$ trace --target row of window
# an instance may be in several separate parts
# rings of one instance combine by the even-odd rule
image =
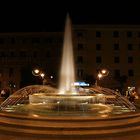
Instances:
[[[130,55],[127,59],[127,62],[132,64],[134,61],[133,57],[131,56]],[[102,63],[102,57],[101,56],[97,56],[96,59],[96,63]],[[120,63],[120,57],[119,56],[115,56],[114,59],[114,63]]]
[[[82,50],[84,50],[84,44],[80,43],[78,43],[77,48],[79,51]],[[134,45],[129,43],[128,45],[127,43],[127,48],[129,51],[134,50],[135,45],[134,47]],[[98,43],[97,45],[96,43],[96,50],[98,51],[102,50],[103,47],[102,44]],[[116,43],[114,44],[113,45],[113,49],[116,50],[120,50],[120,44]],[[140,44],[138,44],[138,48],[140,51]]]
[[[120,70],[119,69],[115,69],[114,72],[114,77],[118,77],[122,74],[120,74]],[[128,72],[128,76],[132,77],[133,75],[134,77],[134,70],[133,69],[129,69]]]
[[[83,64],[84,63],[84,59],[83,56],[77,56],[77,63],[79,64]],[[128,56],[127,61],[129,63],[133,63],[134,61],[134,60],[133,56]],[[102,57],[100,56],[96,56],[96,63],[102,63]],[[114,59],[114,63],[120,63],[120,57],[119,56],[115,56]],[[20,52],[19,57],[24,57],[24,58],[28,56],[26,52]],[[38,53],[37,52],[33,52],[32,57],[36,58],[39,57]],[[45,57],[49,58],[50,56],[51,58],[50,52],[49,51],[45,53]],[[0,52],[0,57],[6,57],[6,54],[4,52]],[[10,55],[10,57],[17,57],[17,55],[15,53],[11,52]],[[31,56],[30,54],[29,56]]]
[[[78,77],[83,77],[84,75],[84,70],[82,69],[78,69],[77,72]],[[120,74],[120,70],[119,69],[115,69],[114,72],[114,77],[118,77],[122,74]],[[128,69],[128,74],[126,74],[130,77],[133,77],[134,75],[134,70],[132,69]]]
[[[30,56],[35,58],[38,57],[39,57],[39,53],[37,51],[33,51],[32,54],[28,54],[30,53],[26,51],[14,52],[15,51],[7,52],[1,51],[0,53],[0,57],[30,57]],[[49,50],[43,53],[45,57],[50,57],[51,56],[51,52]],[[42,54],[41,55],[42,57]]]
[[[79,64],[83,64],[84,62],[83,56],[78,56],[77,59],[77,63]],[[127,59],[127,62],[132,64],[134,62],[134,58],[131,56],[130,55]],[[102,63],[102,57],[101,56],[97,56],[96,59],[96,63]],[[115,56],[114,59],[114,63],[120,63],[120,57],[119,56]]]
[[[113,31],[112,33],[112,37],[119,37],[120,36],[120,32],[118,31]],[[129,37],[133,37],[134,33],[134,32],[130,31],[126,31],[128,32],[124,32],[126,33],[126,37],[131,38]],[[101,31],[96,31],[95,33],[97,38],[99,38],[103,36]],[[79,37],[84,37],[84,33],[82,32],[78,32],[77,35]],[[140,37],[140,31],[138,32],[137,32],[137,36]],[[135,33],[136,33],[136,32],[135,32]]]
[[[63,39],[59,37],[55,38],[57,37],[39,38],[41,37],[27,38],[18,38],[20,39],[12,37],[10,38],[6,38],[0,37],[0,44],[6,44],[4,43],[14,44],[18,43],[27,44],[25,43],[39,44],[44,43],[42,44],[55,43],[62,43],[63,41]]]
[[[77,72],[78,77],[83,77],[84,73],[84,70],[82,69],[78,69]],[[114,72],[114,77],[120,76],[120,70],[119,69],[115,69]],[[9,75],[8,73],[9,77],[12,77],[14,74],[14,69],[13,68],[9,68]],[[134,70],[133,69],[129,69],[128,72],[128,76],[134,76]],[[2,71],[0,71],[0,75],[2,76]]]
[[[24,38],[20,37],[19,38],[17,37],[8,37],[6,38],[0,37],[0,44],[8,43],[13,44],[20,43],[25,44],[29,42],[33,44],[38,44],[43,43],[47,44],[45,43],[61,43],[63,42],[63,38],[61,37],[56,37],[52,36],[54,37],[45,37],[47,38],[35,37],[30,38],[28,37],[22,37]],[[120,36],[120,32],[118,31],[113,31],[112,34],[113,37],[118,37]],[[129,37],[133,37],[133,33],[135,32],[129,31],[127,33],[126,31],[126,36]],[[102,38],[102,32],[100,31],[96,31],[96,37],[100,38],[101,36]],[[78,32],[77,35],[79,37],[84,37],[84,33],[82,32]],[[137,36],[140,37],[140,30],[138,33],[137,31]]]
[[[113,44],[114,51],[115,50],[119,50],[120,48],[119,44],[117,43]],[[134,48],[133,44],[127,44],[127,49],[130,51],[134,49]],[[96,50],[101,50],[102,49],[102,45],[100,44],[96,44]],[[139,50],[140,48],[140,43],[138,46]]]

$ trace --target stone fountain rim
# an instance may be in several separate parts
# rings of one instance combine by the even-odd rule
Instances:
[[[95,121],[112,120],[117,120],[129,118],[139,117],[140,115],[140,111],[138,112],[131,112],[123,114],[108,116],[110,117],[105,117],[93,116],[95,117],[91,116],[69,116],[71,117],[63,116],[54,116],[56,117],[48,116],[33,116],[29,115],[29,116],[25,114],[15,113],[14,111],[14,113],[2,111],[0,112],[0,116],[3,116],[9,118],[22,119],[33,120],[31,119],[38,120],[47,120],[51,121],[52,119],[52,121],[59,120],[67,121],[69,120],[82,121],[84,118],[84,120],[88,120],[91,121],[91,120]]]

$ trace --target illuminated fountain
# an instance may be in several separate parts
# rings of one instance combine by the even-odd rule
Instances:
[[[67,93],[73,94],[71,93],[75,92],[74,86],[75,78],[74,61],[73,50],[72,37],[72,33],[71,22],[68,14],[67,16],[65,29],[64,38],[63,51],[62,62],[61,66],[60,79],[59,94],[69,94]]]
[[[110,139],[119,140],[124,140],[130,138],[130,136],[133,140],[135,135],[134,130],[138,131],[138,136],[140,129],[140,114],[135,112],[137,111],[135,106],[131,103],[124,97],[117,93],[113,90],[106,88],[95,86],[87,88],[74,88],[75,77],[74,62],[72,39],[72,33],[71,22],[69,16],[67,15],[64,38],[63,51],[62,62],[61,66],[60,79],[60,84],[59,89],[54,88],[50,86],[42,85],[33,85],[25,87],[17,91],[4,101],[0,106],[1,110],[0,115],[0,129],[2,133],[0,135],[0,139],[15,140],[42,140],[46,139],[51,140],[65,139],[70,140],[90,140],[94,139],[99,140],[112,140]],[[134,135],[129,135],[129,132],[131,132]],[[136,140],[139,140],[139,137],[135,137]]]
[[[64,37],[62,61],[60,75],[60,82],[59,89],[55,89],[51,87],[47,86],[32,86],[26,87],[18,91],[12,95],[1,105],[1,109],[4,111],[13,111],[20,112],[21,109],[22,111],[23,112],[28,113],[31,111],[35,114],[44,115],[47,111],[47,115],[57,114],[59,116],[60,114],[64,116],[68,114],[75,115],[98,115],[96,116],[101,115],[105,113],[120,114],[126,112],[130,112],[135,110],[135,106],[132,104],[127,100],[121,96],[116,93],[115,91],[100,87],[96,86],[91,88],[75,88],[74,84],[75,80],[74,59],[73,53],[72,34],[72,30],[71,21],[69,17],[69,15],[67,15],[65,27]]]

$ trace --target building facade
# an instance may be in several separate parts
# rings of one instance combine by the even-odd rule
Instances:
[[[75,64],[76,80],[81,81],[86,80],[93,83],[96,79],[100,85],[112,88],[117,88],[123,86],[134,86],[138,88],[140,87],[140,25],[73,25],[73,44],[74,48]],[[34,67],[40,68],[47,74],[47,78],[53,77],[54,82],[58,83],[59,75],[59,71],[61,63],[61,59],[63,42],[63,32],[25,32],[18,32],[14,33],[0,33],[0,89],[7,87],[12,88],[16,90],[24,86],[31,84],[36,83],[37,78],[34,78],[31,72]],[[109,70],[109,75],[99,80],[97,78],[97,74],[98,70],[104,68]]]
[[[83,49],[84,55],[80,55],[80,53],[76,53],[83,59],[83,70],[87,73],[96,77],[97,73],[97,70],[100,69],[105,68],[109,70],[109,75],[100,80],[100,84],[109,87],[113,87],[115,88],[123,86],[136,86],[138,89],[140,85],[140,30],[140,26],[138,25],[90,25],[85,26],[77,26],[75,27],[75,31],[77,34],[76,40],[77,44],[74,45],[78,47],[83,45]]]

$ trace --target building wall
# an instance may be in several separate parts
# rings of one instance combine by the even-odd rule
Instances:
[[[34,78],[31,72],[33,68],[41,68],[44,72],[48,74],[48,76],[54,74],[54,79],[58,77],[57,76],[56,74],[58,71],[60,63],[60,58],[62,46],[62,39],[63,33],[43,33],[45,32],[38,33],[40,32],[34,33],[0,33],[0,89],[9,87],[9,82],[15,83],[16,87],[15,89],[18,89],[24,85],[26,81],[29,84],[32,84],[32,78]],[[26,80],[30,78],[31,82],[31,83],[30,82]],[[23,85],[23,81],[24,79],[24,83]]]
[[[97,77],[97,70],[100,69],[105,68],[109,70],[109,74],[107,77],[103,77],[103,79],[98,80],[98,83],[103,86],[107,86],[113,88],[119,87],[120,83],[115,80],[115,71],[121,76],[125,75],[128,78],[125,86],[134,86],[139,87],[140,85],[140,26],[136,25],[74,25],[73,28],[73,41],[75,58],[76,74],[76,80],[82,80],[88,76],[92,76]],[[0,33],[0,88],[9,87],[9,83],[15,83],[16,87],[15,89],[18,89],[23,86],[22,83],[23,79],[33,78],[33,76],[29,75],[34,67],[39,67],[43,69],[48,76],[54,75],[54,81],[58,81],[59,77],[58,78],[61,61],[61,58],[63,42],[63,32],[36,32],[28,33],[18,32],[16,33]],[[28,72],[28,74],[23,76],[24,71]]]
[[[120,71],[120,76],[124,76],[123,75],[127,76],[127,82],[124,86],[135,86],[139,87],[140,85],[140,72],[139,74],[140,66],[140,35],[140,26],[136,25],[88,25],[84,26],[75,26],[75,31],[80,33],[77,34],[81,34],[81,39],[83,36],[84,43],[85,48],[86,52],[84,64],[82,65],[86,65],[86,73],[88,73],[93,74],[96,78],[97,73],[97,69],[107,68],[110,72],[108,76],[103,78],[99,81],[101,85],[107,86],[114,87],[120,86],[119,82],[117,82],[114,78],[115,73],[113,72],[116,70]],[[118,62],[113,62],[115,61],[120,61]],[[101,59],[101,63],[100,61],[99,59]]]

